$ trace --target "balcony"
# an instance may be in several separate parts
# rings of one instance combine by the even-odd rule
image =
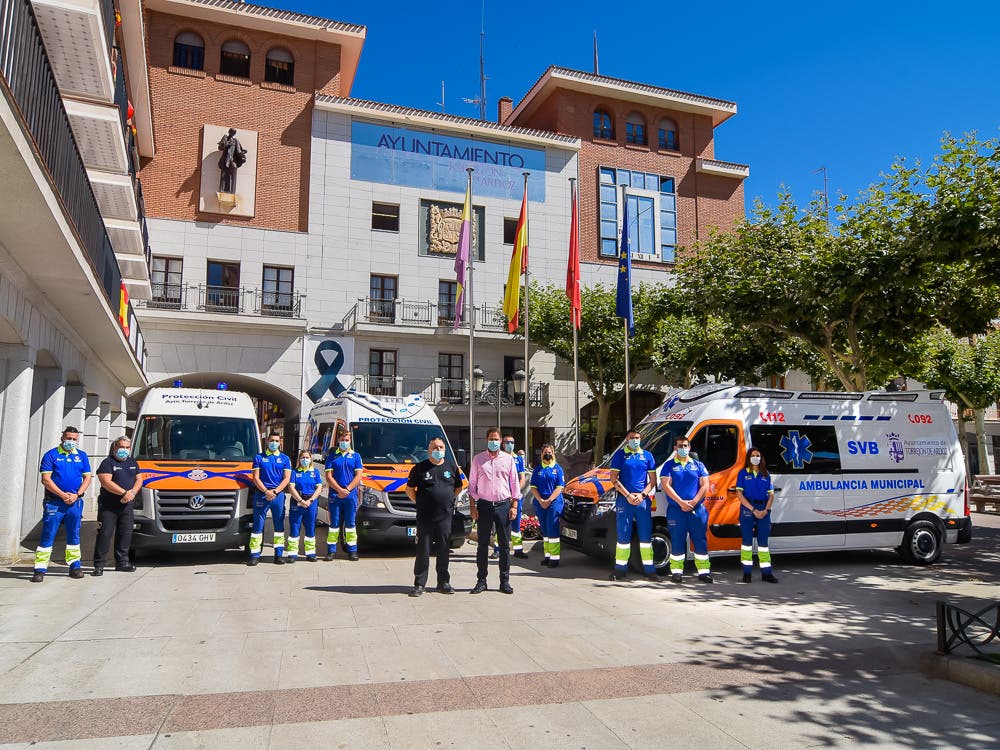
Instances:
[[[418,394],[430,405],[468,405],[468,380],[440,378],[427,379],[359,374],[355,376],[352,388],[373,395],[399,397]],[[497,409],[496,397],[498,380],[487,384],[481,393],[476,394],[476,405],[495,413]],[[535,408],[548,408],[549,383],[530,383],[530,407]],[[523,397],[514,395],[512,381],[501,381],[501,408],[523,408]]]
[[[59,89],[64,95],[111,104],[114,100],[114,83],[110,57],[115,31],[115,12],[112,0],[32,0],[34,12]]]
[[[399,327],[422,330],[430,334],[442,328],[445,333],[453,328],[455,308],[454,303],[440,303],[424,300],[419,301],[400,299],[383,300],[368,297],[360,299],[343,319],[344,331],[356,331],[370,328]],[[500,307],[483,304],[473,309],[477,333],[506,333],[506,321]],[[463,320],[458,327],[460,331],[468,330],[468,322]]]
[[[167,284],[157,282],[152,284],[152,298],[139,306],[151,310],[171,310],[232,316],[244,315],[302,320],[302,305],[305,295],[297,293],[283,293],[247,288],[201,285]]]

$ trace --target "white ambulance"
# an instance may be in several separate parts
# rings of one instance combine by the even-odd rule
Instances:
[[[658,469],[672,455],[675,436],[689,436],[692,450],[709,470],[709,488],[705,503],[709,514],[708,547],[713,554],[738,554],[741,540],[735,483],[751,446],[761,450],[775,487],[770,548],[776,553],[893,547],[911,563],[928,565],[938,560],[944,543],[967,543],[972,535],[965,465],[957,434],[941,391],[840,393],[834,392],[799,392],[717,384],[708,384],[672,394],[638,425],[643,448],[653,453]],[[614,493],[607,462],[567,483],[561,540],[568,546],[596,556],[613,557],[616,543]],[[654,553],[657,569],[665,572],[670,551],[663,492],[658,488],[654,500]]]
[[[311,409],[304,443],[313,455],[314,461],[321,470],[328,454],[335,449],[333,442],[340,427],[349,430],[355,451],[361,456],[365,470],[359,493],[357,527],[360,544],[414,542],[416,533],[416,509],[405,493],[404,488],[413,465],[427,458],[427,447],[431,437],[439,437],[445,442],[447,458],[461,468],[462,462],[456,459],[444,430],[434,410],[422,397],[415,395],[404,397],[378,396],[351,390],[336,398],[320,402]],[[451,541],[454,547],[460,546],[472,527],[467,493],[463,490],[456,502]]]

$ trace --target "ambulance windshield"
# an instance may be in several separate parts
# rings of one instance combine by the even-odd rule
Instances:
[[[649,451],[653,456],[657,466],[667,460],[674,448],[674,441],[677,436],[687,435],[693,423],[689,421],[680,421],[663,420],[659,421],[644,422],[636,428],[640,434],[642,449]],[[601,463],[600,468],[609,468],[611,455]],[[625,446],[623,442],[618,448]]]
[[[456,462],[441,425],[427,424],[376,422],[355,423],[351,424],[354,446],[354,450],[358,452],[365,463],[405,464],[418,463],[428,457],[427,445],[432,437],[439,437],[445,440],[447,460]]]
[[[139,422],[134,442],[134,457],[139,460],[182,460],[249,461],[260,449],[255,422],[247,419],[186,415],[145,415]]]

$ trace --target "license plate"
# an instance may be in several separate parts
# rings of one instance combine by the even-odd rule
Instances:
[[[578,539],[578,533],[575,529],[569,528],[563,528],[561,533],[564,537],[575,540]]]
[[[215,542],[216,538],[216,533],[179,533],[172,535],[172,543],[198,543]]]
[[[406,533],[407,537],[415,537],[416,535],[416,527],[407,527],[406,529]]]

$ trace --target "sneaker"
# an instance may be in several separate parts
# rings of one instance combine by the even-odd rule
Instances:
[[[75,567],[70,569],[69,573],[69,577],[73,579],[80,579],[84,578],[84,573],[81,567]]]
[[[102,567],[95,567],[92,572],[91,575],[94,577],[98,577],[103,576],[104,568]]]
[[[354,552],[349,552],[348,557],[349,561],[358,561],[359,559],[358,553],[356,551]]]
[[[769,583],[777,583],[780,581],[771,573],[766,573],[762,575],[762,580]]]
[[[283,557],[279,556],[275,556],[273,561],[275,565],[284,565],[285,561]]]
[[[307,555],[305,559],[309,562],[315,562],[318,560],[317,559],[316,555]]]
[[[710,573],[703,573],[698,575],[698,580],[708,584],[714,583],[714,580]]]
[[[326,561],[332,561],[334,560],[336,555],[336,551],[332,551],[328,551],[324,557],[325,562]]]
[[[513,554],[514,558],[524,559],[528,559],[529,555],[522,550],[516,550]]]
[[[410,590],[409,595],[411,597],[419,597],[424,593],[425,587],[420,585],[416,585]]]
[[[130,563],[126,563],[124,564],[116,565],[115,571],[119,572],[135,572],[136,568],[134,564]]]
[[[479,580],[474,587],[470,592],[472,594],[478,594],[484,592],[488,589],[487,582],[484,580]]]
[[[450,595],[455,593],[454,589],[450,583],[443,583],[437,585],[436,590],[439,593]]]
[[[35,570],[30,582],[34,583],[38,583],[43,582],[45,577],[45,572]]]
[[[499,591],[505,594],[513,594],[514,591],[511,585],[507,582],[502,582],[499,587]]]
[[[671,576],[672,583],[682,584],[683,578],[682,574],[678,573],[673,573]]]
[[[252,557],[248,559],[247,565],[251,567],[255,566],[259,564],[260,558],[258,557]]]
[[[751,573],[744,573],[742,577],[742,582],[745,583],[751,583],[752,579]]]

